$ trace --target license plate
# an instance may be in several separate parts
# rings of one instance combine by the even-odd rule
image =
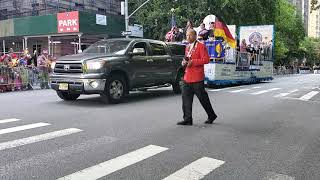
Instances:
[[[59,90],[68,90],[68,83],[60,83],[59,86]]]

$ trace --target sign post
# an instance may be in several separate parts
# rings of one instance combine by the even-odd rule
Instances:
[[[130,31],[122,31],[121,34],[123,36],[129,36],[133,33]]]

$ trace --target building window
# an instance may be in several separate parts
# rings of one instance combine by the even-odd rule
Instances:
[[[106,9],[102,8],[98,8],[98,13],[103,14],[107,13],[106,12]]]
[[[75,3],[75,7],[78,9],[79,9],[83,10],[84,8],[84,4],[79,3]]]
[[[7,9],[3,9],[1,10],[0,11],[0,20],[3,20],[8,18],[7,13]]]
[[[33,3],[30,5],[34,8],[39,7],[39,3]]]

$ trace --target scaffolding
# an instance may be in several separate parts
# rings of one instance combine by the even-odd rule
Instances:
[[[60,12],[73,11],[81,11],[86,12],[107,15],[105,14],[110,14],[121,15],[121,0],[0,0],[0,20],[2,20],[20,17],[30,16],[34,16],[52,14]]]

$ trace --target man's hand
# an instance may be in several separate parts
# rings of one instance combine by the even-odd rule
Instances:
[[[191,67],[192,65],[192,60],[189,60],[187,66],[187,67]]]
[[[181,64],[182,66],[186,66],[188,64],[188,60],[187,62],[184,58]]]

